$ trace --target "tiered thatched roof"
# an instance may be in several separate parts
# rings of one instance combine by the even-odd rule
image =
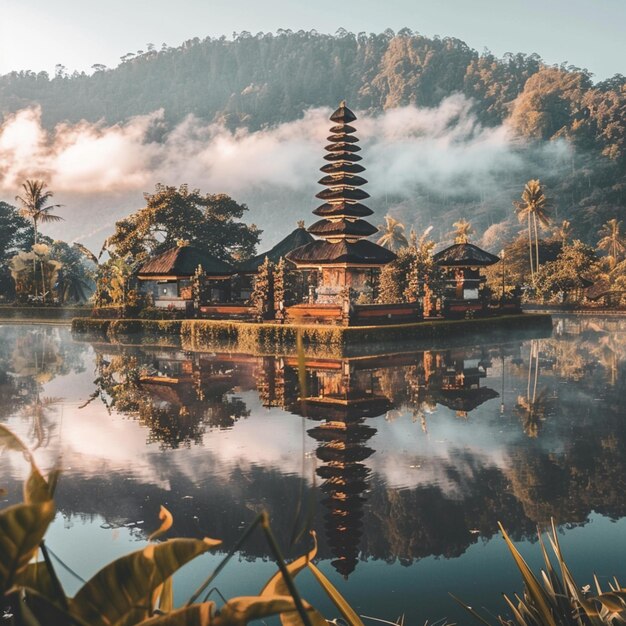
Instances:
[[[315,195],[326,202],[313,212],[322,218],[308,229],[309,233],[322,237],[323,241],[314,241],[289,253],[287,258],[300,267],[343,265],[371,267],[385,265],[396,258],[393,252],[363,239],[377,232],[377,228],[362,219],[374,213],[359,202],[370,196],[361,188],[368,181],[357,175],[366,169],[358,163],[362,158],[357,154],[361,149],[357,144],[359,140],[353,134],[356,129],[348,124],[357,118],[343,101],[330,118],[335,123],[328,138],[330,144],[326,146],[327,153],[324,158],[329,163],[320,168],[326,175],[318,181],[327,188]]]

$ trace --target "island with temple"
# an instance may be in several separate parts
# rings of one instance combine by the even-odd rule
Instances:
[[[370,197],[364,187],[367,182],[354,121],[358,119],[343,100],[330,117],[331,125],[319,182],[324,188],[315,196],[322,202],[313,212],[318,219],[306,229],[303,221],[271,250],[240,261],[226,260],[185,240],[144,260],[121,281],[125,299],[112,305],[105,292],[89,318],[76,319],[73,325],[75,332],[98,332],[112,336],[146,332],[152,335],[180,335],[199,348],[216,340],[238,343],[245,335],[246,348],[253,344],[269,350],[296,343],[299,335],[308,344],[339,345],[432,338],[496,328],[550,327],[549,315],[522,313],[520,287],[505,284],[504,260],[469,241],[469,223],[461,220],[453,244],[435,253],[435,243],[413,234],[405,247],[396,251],[370,239],[380,231],[366,219],[375,213],[363,203]],[[502,286],[499,294],[488,284],[485,269],[502,265]]]

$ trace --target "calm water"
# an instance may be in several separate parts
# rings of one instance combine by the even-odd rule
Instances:
[[[307,542],[290,547],[290,538],[309,524],[318,534],[320,566],[360,613],[390,620],[404,613],[412,624],[445,617],[471,622],[448,596],[448,591],[493,612],[505,610],[499,593],[520,591],[520,578],[496,529],[500,519],[532,564],[540,563],[534,530],[554,517],[560,526],[565,554],[580,584],[591,582],[591,575],[626,577],[626,319],[556,318],[553,337],[489,344],[489,337],[466,346],[341,360],[308,359],[305,394],[299,390],[297,359],[214,353],[193,354],[174,349],[75,342],[66,327],[0,326],[0,418],[29,442],[42,469],[60,465],[64,471],[57,490],[58,514],[46,541],[57,557],[86,579],[112,558],[141,547],[156,525],[159,505],[166,505],[175,517],[173,535],[220,537],[229,548],[261,509],[269,510],[275,532],[290,556],[305,551]],[[256,594],[275,570],[262,537],[254,535],[215,582],[224,596]],[[174,583],[177,601],[183,602],[223,555],[219,553],[201,558],[183,570]],[[18,500],[26,468],[20,456],[0,456],[1,485],[9,490],[3,504]],[[336,615],[306,573],[299,582],[304,596],[332,616]],[[80,583],[59,567],[67,591],[73,593]]]

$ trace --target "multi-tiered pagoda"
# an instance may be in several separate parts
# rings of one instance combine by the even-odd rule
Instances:
[[[300,269],[316,270],[320,272],[316,300],[320,303],[338,303],[349,288],[357,293],[367,293],[371,291],[374,273],[397,257],[394,253],[366,239],[378,230],[362,218],[372,215],[373,211],[359,202],[368,198],[369,194],[361,188],[367,181],[359,175],[366,170],[359,162],[363,158],[357,154],[361,149],[358,145],[358,138],[354,136],[356,129],[349,124],[357,118],[343,101],[329,119],[336,125],[331,127],[324,159],[329,162],[320,169],[326,175],[318,182],[327,187],[315,196],[325,202],[312,213],[322,218],[308,228],[308,232],[321,238],[292,251],[286,257]]]

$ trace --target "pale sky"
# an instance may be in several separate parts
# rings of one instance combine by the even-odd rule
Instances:
[[[147,43],[177,45],[188,38],[225,35],[230,37],[234,31],[267,32],[281,28],[300,29],[331,33],[342,27],[352,31],[380,32],[389,27],[395,30],[408,27],[424,35],[456,36],[480,52],[486,47],[499,56],[507,52],[537,52],[550,64],[564,62],[587,68],[600,80],[617,73],[626,74],[626,0],[318,0],[314,2],[297,0],[108,0],[102,3],[90,0],[0,0],[0,74],[23,69],[54,71],[57,62],[69,68],[88,71],[95,62],[114,67],[124,53],[145,50]]]

